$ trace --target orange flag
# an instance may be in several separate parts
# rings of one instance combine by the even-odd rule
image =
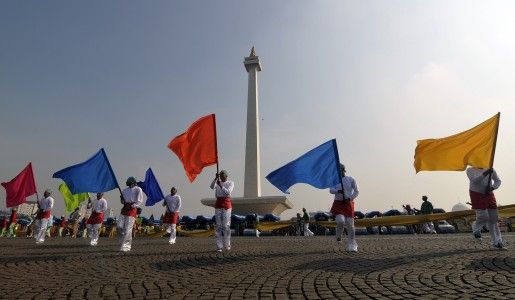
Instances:
[[[199,119],[192,124],[187,130],[187,131],[172,139],[168,146],[168,148],[176,154],[182,163],[190,182],[194,181],[197,175],[201,172],[204,167],[218,163],[217,149],[216,124],[215,114],[210,114]]]

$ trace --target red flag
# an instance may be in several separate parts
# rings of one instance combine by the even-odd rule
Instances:
[[[15,178],[8,182],[2,182],[1,185],[5,188],[6,192],[6,207],[11,207],[19,205],[26,202],[26,197],[30,196],[36,193],[36,186],[31,163],[29,163]]]
[[[183,165],[190,182],[194,181],[197,175],[201,172],[204,167],[218,163],[217,151],[216,124],[215,115],[211,114],[203,117],[194,122],[184,133],[176,137],[168,144],[168,148],[172,150],[178,157],[181,161]]]

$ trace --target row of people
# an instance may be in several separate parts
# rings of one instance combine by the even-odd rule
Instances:
[[[495,170],[489,169],[467,168],[467,174],[470,180],[470,196],[472,204],[472,208],[476,210],[476,220],[474,228],[474,238],[481,239],[480,229],[486,225],[491,235],[492,245],[496,248],[501,249],[505,248],[499,229],[497,207],[493,191],[499,187],[501,182]],[[335,216],[336,224],[336,242],[341,243],[345,227],[348,236],[346,250],[350,252],[358,252],[358,246],[355,238],[354,219],[354,200],[359,196],[359,189],[354,178],[346,175],[346,168],[342,163],[340,167],[342,178],[342,182],[333,187],[328,191],[335,196],[330,212]],[[215,206],[215,237],[216,251],[231,250],[231,228],[230,230],[232,206],[231,194],[234,189],[234,182],[229,180],[227,171],[223,170],[217,173],[210,186],[215,192],[216,201]],[[143,191],[137,184],[135,177],[129,177],[126,182],[127,188],[123,190],[120,199],[123,206],[117,222],[120,250],[126,252],[131,250],[134,223],[143,200]],[[173,245],[176,240],[176,230],[181,204],[181,198],[177,193],[177,189],[173,187],[170,194],[165,197],[162,205],[167,207],[163,222],[170,236],[168,242]],[[91,246],[97,245],[99,232],[107,206],[107,202],[103,197],[103,193],[98,193],[96,201],[87,203],[93,211],[87,222],[88,233],[91,239]],[[38,244],[43,243],[50,213],[54,203],[50,190],[46,190],[43,198],[38,200],[38,210],[35,223],[35,232],[34,236]],[[429,209],[431,205],[425,196],[421,210]],[[309,226],[309,217],[304,226]]]

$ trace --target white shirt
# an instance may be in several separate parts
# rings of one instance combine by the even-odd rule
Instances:
[[[125,203],[132,203],[132,208],[139,207],[143,202],[143,192],[141,188],[137,186],[131,187],[133,188],[128,187],[123,190],[122,193],[124,200]]]
[[[170,193],[169,195],[165,196],[164,200],[165,200],[166,205],[169,212],[179,212],[181,207],[181,199],[180,195],[176,194],[172,196]]]
[[[488,181],[489,175],[482,175],[488,169],[481,169],[473,167],[469,167],[466,171],[468,177],[470,181],[469,189],[472,191],[482,193],[484,194],[486,189],[488,185]],[[495,170],[494,169],[491,176],[491,181],[493,181],[491,187],[494,189],[500,188],[501,182]]]
[[[215,189],[215,197],[219,198],[220,197],[230,197],[232,192],[234,188],[234,182],[229,180],[227,180],[224,182],[220,181],[221,186],[219,186],[215,180],[212,184],[210,188]]]
[[[53,207],[54,203],[54,199],[53,198],[49,196],[50,197],[43,198],[39,200],[38,199],[39,208],[43,211],[50,211]]]
[[[349,199],[353,200],[358,197],[359,193],[358,187],[353,177],[347,176],[342,177],[344,195],[343,194],[337,192],[342,189],[342,185],[338,184],[330,189],[330,193],[335,195],[334,200],[344,200],[343,195],[344,197],[345,195],[345,199]]]
[[[102,198],[98,200],[92,200],[92,211],[99,213],[104,212],[107,210],[107,203],[106,199]]]

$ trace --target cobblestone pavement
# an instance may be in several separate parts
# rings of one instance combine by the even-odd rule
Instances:
[[[342,244],[336,244],[332,237],[233,237],[233,251],[220,253],[214,252],[214,238],[179,238],[176,245],[168,245],[165,238],[135,238],[131,252],[125,254],[117,251],[116,240],[101,238],[97,247],[89,247],[84,239],[49,239],[42,245],[35,245],[34,240],[0,238],[0,298],[41,299],[53,298],[60,299],[98,298],[115,299],[199,298],[203,299],[224,298],[316,299],[383,298],[395,299],[410,298],[433,299],[440,298],[515,299],[515,235],[504,235],[505,239],[513,246],[507,251],[491,250],[488,237],[478,244],[470,235],[403,235],[358,237],[360,253],[346,253]]]

